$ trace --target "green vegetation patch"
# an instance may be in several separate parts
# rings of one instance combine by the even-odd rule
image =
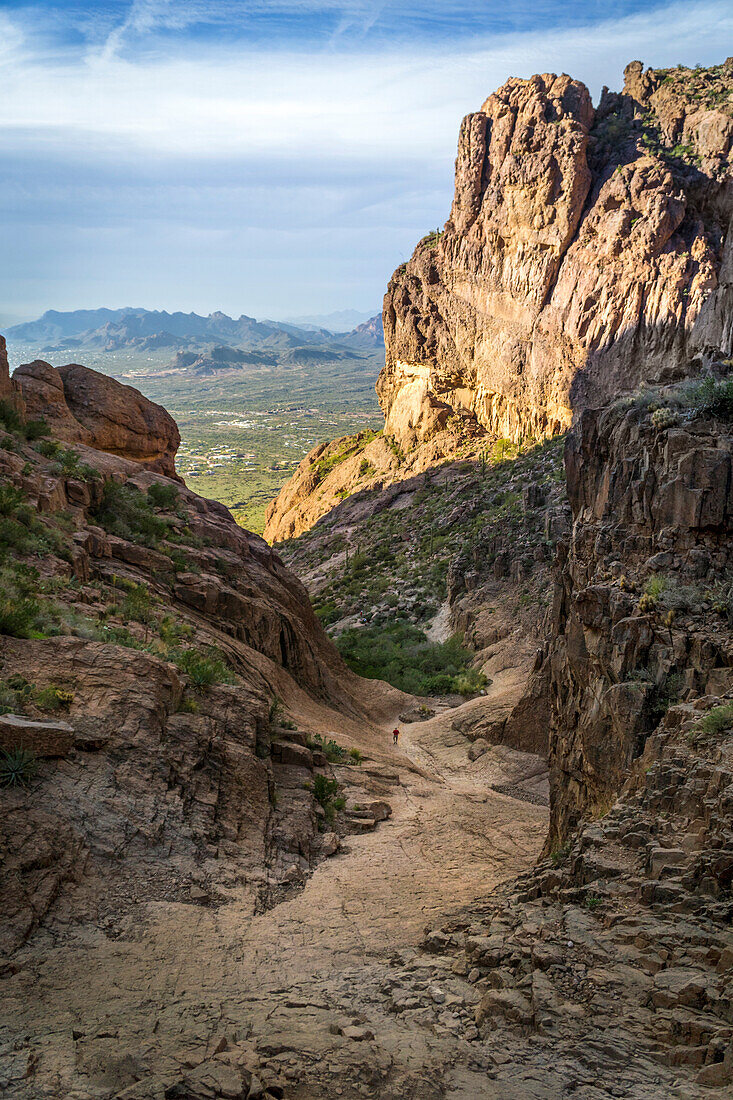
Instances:
[[[712,709],[702,717],[699,723],[699,730],[704,733],[718,735],[729,730],[733,727],[733,704],[725,704]]]
[[[373,440],[381,433],[372,430],[368,430],[340,441],[340,446],[335,450],[327,453],[314,463],[313,470],[320,484],[333,470],[347,459],[358,454]],[[361,464],[370,465],[366,459]]]
[[[367,678],[383,679],[402,690],[417,695],[427,695],[456,693],[468,695],[478,691],[487,683],[483,673],[469,667],[472,654],[462,646],[460,638],[456,636],[443,643],[431,642],[422,630],[406,620],[397,620],[388,624],[354,628],[343,632],[335,642],[347,664],[358,674]]]

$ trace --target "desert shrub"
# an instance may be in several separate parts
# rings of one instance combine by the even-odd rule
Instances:
[[[689,389],[686,395],[687,403],[694,413],[715,416],[723,420],[729,421],[733,420],[733,379],[718,381],[711,378],[706,378]]]
[[[571,847],[570,842],[565,842],[552,850],[549,857],[554,866],[560,866],[567,860]]]
[[[321,623],[325,627],[331,625],[339,620],[342,616],[342,612],[337,604],[332,600],[327,600],[326,602],[315,605],[315,612]]]
[[[38,768],[35,754],[29,750],[19,747],[9,750],[0,750],[0,787],[13,787],[28,786],[37,773]]]
[[[332,822],[337,811],[345,806],[345,799],[337,798],[338,786],[337,781],[321,774],[317,774],[314,778],[312,790],[314,799],[322,806],[327,821]]]
[[[15,515],[18,509],[23,503],[25,498],[21,490],[16,487],[9,482],[0,483],[0,516],[6,517]]]
[[[202,691],[219,683],[227,683],[232,681],[232,674],[216,648],[212,647],[205,651],[189,648],[174,655],[174,662],[179,669],[187,675],[193,687]]]
[[[68,707],[74,698],[74,693],[70,691],[60,688],[54,685],[47,685],[46,687],[38,689],[33,693],[33,700],[35,704],[39,709],[53,711]]]
[[[156,482],[149,486],[147,493],[148,500],[152,506],[161,509],[171,510],[175,508],[178,503],[179,494],[174,486]]]
[[[468,667],[472,654],[463,647],[459,638],[455,637],[443,643],[430,642],[423,631],[401,618],[382,625],[373,625],[344,631],[335,642],[348,665],[357,673],[367,678],[383,679],[404,691],[419,695],[441,694],[457,692],[469,694],[481,688],[486,683],[484,675]]]
[[[361,764],[363,760],[363,755],[359,750],[355,748],[351,748],[349,751],[349,756],[352,762],[357,765]]]
[[[321,751],[325,754],[330,763],[339,763],[344,762],[347,757],[347,751],[334,740],[332,738],[326,739],[321,734],[316,734],[308,740],[311,748]]]
[[[121,609],[121,614],[124,619],[138,622],[148,626],[155,621],[153,602],[148,589],[143,585],[133,585],[127,592],[122,602]]]
[[[6,400],[0,400],[0,425],[8,432],[18,433],[22,431],[24,423],[23,419],[17,410],[11,403]]]
[[[27,421],[24,426],[24,433],[26,438],[30,441],[35,441],[42,438],[48,434],[48,427],[46,421],[42,418],[34,420]]]
[[[98,640],[114,645],[117,645],[136,650],[142,650],[147,648],[146,644],[138,638],[133,635],[127,628],[118,626],[105,624],[98,630]]]
[[[359,476],[362,477],[372,476],[376,471],[376,469],[368,459],[363,458],[359,467]]]
[[[35,450],[45,457],[54,458],[58,454],[61,449],[60,444],[52,440],[47,440],[43,439],[36,447]]]
[[[158,625],[158,632],[161,639],[165,644],[177,645],[183,640],[190,638],[194,631],[191,624],[184,622],[179,622],[169,615],[165,615],[160,621]]]
[[[648,727],[655,728],[663,718],[671,706],[678,702],[681,693],[684,687],[683,677],[678,673],[669,673],[661,684],[653,686],[648,695],[645,705],[645,711]]]
[[[666,591],[669,585],[668,579],[662,574],[653,574],[647,581],[644,588],[644,593],[656,601]]]
[[[23,638],[41,637],[40,625],[41,605],[39,600],[28,592],[23,572],[5,569],[0,572],[0,634]]]
[[[21,711],[32,701],[35,693],[35,687],[19,674],[13,674],[5,680],[0,680],[0,714]]]
[[[151,547],[157,546],[160,541],[168,536],[171,526],[163,519],[155,514],[148,497],[131,485],[122,485],[112,480],[105,482],[101,503],[93,510],[92,515],[101,526],[110,533],[119,537]]]
[[[717,735],[730,729],[733,727],[733,704],[726,704],[710,709],[700,720],[698,727],[700,731],[704,733]]]

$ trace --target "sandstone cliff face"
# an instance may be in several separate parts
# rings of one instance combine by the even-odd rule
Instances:
[[[376,387],[386,418],[385,432],[409,448],[441,428],[456,411],[473,414],[487,430],[512,438],[556,433],[570,426],[575,409],[604,402],[643,382],[680,377],[693,354],[731,354],[731,213],[733,201],[730,172],[732,62],[728,61],[697,84],[690,70],[646,71],[638,61],[627,67],[623,94],[605,92],[595,112],[586,87],[564,75],[509,81],[463,122],[459,140],[454,204],[445,229],[425,237],[390,282],[384,304],[386,364]]]
[[[17,367],[12,380],[22,395],[28,417],[46,419],[53,437],[68,442],[80,443],[141,463],[145,467],[175,478],[175,455],[180,444],[180,437],[176,423],[165,409],[147,399],[135,389],[98,372],[77,364],[71,364],[57,368],[40,360]]]

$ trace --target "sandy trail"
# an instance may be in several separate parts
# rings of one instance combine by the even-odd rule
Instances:
[[[176,903],[150,905],[147,921],[116,940],[86,926],[69,929],[62,938],[40,937],[36,949],[44,964],[25,968],[6,983],[6,1007],[36,1060],[33,1090],[16,1092],[21,1098],[115,1096],[148,1070],[163,1074],[201,1061],[223,1038],[229,1047],[246,1040],[268,1058],[293,1097],[459,1095],[440,1084],[456,1042],[389,1010],[395,967],[421,965],[415,950],[427,926],[438,925],[443,916],[486,894],[494,884],[528,867],[538,855],[546,828],[546,810],[490,791],[484,771],[467,766],[465,740],[450,731],[451,712],[403,729],[398,750],[391,747],[391,722],[386,724],[383,758],[401,780],[389,789],[392,817],[367,834],[348,837],[342,853],[320,864],[299,895],[254,918],[247,890],[219,909]],[[370,1027],[375,1039],[357,1043],[332,1032],[354,1020]],[[379,1088],[364,1077],[378,1074]]]

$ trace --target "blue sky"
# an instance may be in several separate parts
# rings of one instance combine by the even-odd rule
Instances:
[[[733,13],[728,0],[652,3],[639,0],[454,0],[396,0],[155,0],[42,3],[0,2],[0,55],[4,93],[0,102],[0,198],[4,235],[0,323],[35,316],[44,310],[127,305],[277,317],[342,309],[377,310],[389,275],[426,231],[443,222],[449,211],[456,139],[460,120],[510,75],[528,76],[537,71],[565,71],[586,81],[596,99],[603,84],[619,88],[624,63],[636,57],[651,65],[714,63],[723,59],[733,38]]]

